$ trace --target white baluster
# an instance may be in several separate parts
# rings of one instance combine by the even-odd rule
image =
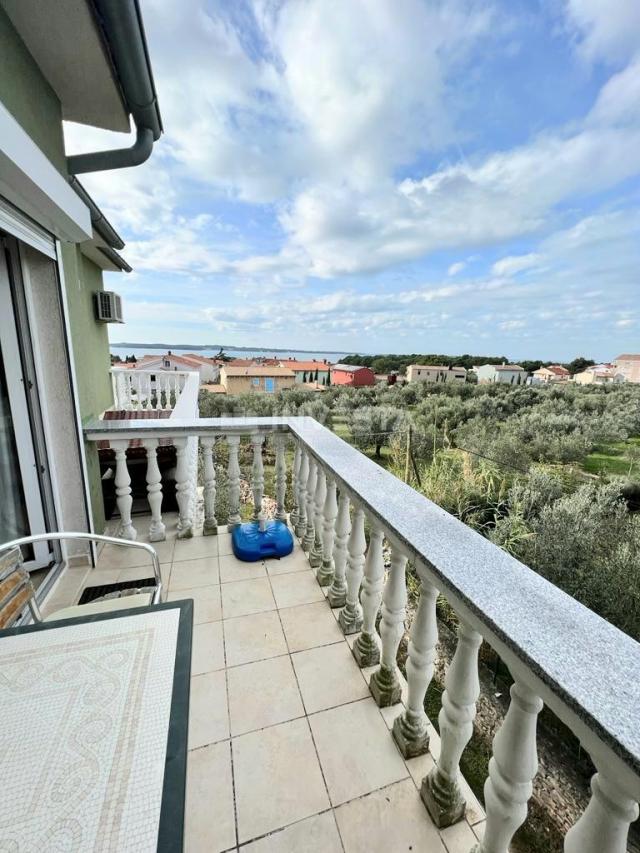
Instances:
[[[379,707],[394,705],[401,700],[401,685],[398,674],[397,659],[398,648],[403,635],[407,596],[405,579],[407,558],[405,554],[394,545],[391,550],[391,565],[383,596],[382,615],[380,629],[382,641],[381,663],[379,669],[371,676],[370,687],[372,695]]]
[[[383,531],[375,521],[371,520],[371,531],[369,545],[366,556],[362,585],[361,600],[363,612],[362,630],[353,648],[353,655],[361,668],[377,665],[380,661],[380,641],[375,624],[382,597],[384,578]]]
[[[192,503],[191,498],[191,477],[188,438],[179,438],[174,440],[177,458],[176,471],[176,498],[179,510],[178,533],[178,538],[191,538],[193,534],[193,518],[191,514]]]
[[[478,669],[478,651],[482,640],[481,635],[460,620],[456,651],[445,678],[445,690],[442,697],[442,707],[438,718],[441,741],[439,761],[422,782],[421,795],[434,822],[441,828],[451,825],[463,817],[466,804],[459,787],[459,760],[472,734],[479,688]]]
[[[340,612],[338,621],[345,635],[360,632],[362,625],[363,614],[359,598],[360,587],[363,575],[363,569],[365,561],[366,540],[364,526],[364,511],[359,507],[355,509],[348,545],[348,551],[346,575],[347,592],[345,605]]]
[[[317,470],[316,487],[314,497],[314,540],[313,545],[309,554],[309,561],[312,568],[318,569],[322,564],[322,542],[323,520],[323,513],[327,490],[326,483],[326,475],[321,465],[317,465]]]
[[[346,581],[347,545],[351,527],[349,507],[350,503],[349,496],[342,490],[339,495],[338,510],[335,526],[335,534],[333,552],[333,578],[329,588],[327,598],[332,608],[344,607],[346,603],[347,586]]]
[[[474,853],[508,853],[510,843],[516,830],[525,821],[527,814],[527,805],[533,790],[532,782],[538,770],[536,739],[537,717],[543,706],[542,700],[524,682],[516,680],[510,689],[511,701],[507,714],[493,741],[493,755],[489,764],[489,774],[484,787],[487,820],[482,842],[474,847]]]
[[[229,514],[228,521],[229,527],[235,527],[241,523],[240,508],[240,470],[238,456],[240,441],[240,436],[236,435],[227,435],[226,439],[229,453],[228,464],[229,498]]]
[[[412,624],[406,668],[408,687],[408,698],[405,711],[394,720],[393,735],[400,750],[405,758],[411,758],[428,752],[429,740],[427,730],[428,719],[424,709],[424,702],[427,690],[433,676],[438,634],[436,613],[437,589],[422,577],[418,609]]]
[[[326,495],[323,508],[322,529],[322,562],[316,576],[320,586],[330,586],[334,576],[334,565],[333,552],[336,516],[338,511],[336,482],[331,478],[327,478],[326,489]]]
[[[298,519],[295,528],[295,533],[301,543],[306,533],[307,520],[306,511],[306,487],[309,471],[309,457],[306,451],[301,448],[301,459],[298,482]]]
[[[161,406],[161,407],[165,412],[171,409],[170,391],[169,386],[168,377],[166,373],[160,370],[156,375],[157,384],[160,390],[160,394],[165,396],[163,401],[160,395]]]
[[[115,411],[120,408],[119,403],[119,398],[117,376],[117,371],[112,368],[111,373],[112,392],[114,407]]]
[[[146,480],[147,484],[147,495],[151,513],[151,520],[149,530],[149,542],[165,541],[166,535],[161,513],[162,499],[162,493],[161,476],[157,460],[157,448],[159,443],[157,439],[144,439],[141,444],[146,448],[147,460]]]
[[[301,457],[301,451],[299,443],[296,440],[295,446],[292,470],[292,486],[293,504],[289,519],[291,527],[295,530],[298,520],[299,509],[298,500],[298,481],[300,469]]]
[[[591,784],[592,796],[586,809],[574,826],[567,833],[564,844],[564,853],[626,853],[629,825],[637,819],[639,814],[638,803],[627,795],[612,776],[615,772],[605,772],[599,767],[597,773],[592,777]]]
[[[251,442],[253,450],[252,481],[252,490],[254,503],[253,512],[253,521],[264,520],[262,510],[263,495],[264,489],[264,471],[262,453],[262,448],[264,436],[257,432],[251,435]]]
[[[216,489],[216,478],[214,452],[215,437],[208,435],[201,438],[201,442],[203,450],[203,470],[204,484],[203,493],[205,517],[204,518],[203,535],[213,535],[217,534],[218,528],[215,513]]]
[[[276,490],[276,519],[286,524],[287,520],[287,515],[285,507],[286,482],[285,435],[281,433],[276,433],[274,439],[276,451],[275,468]]]
[[[304,551],[309,554],[312,548],[315,538],[314,520],[315,516],[315,492],[317,480],[317,465],[316,460],[309,456],[309,473],[306,486],[306,529],[304,537],[301,544]]]
[[[121,518],[119,536],[124,539],[137,540],[137,533],[132,523],[131,515],[132,501],[130,484],[131,480],[128,470],[126,456],[126,452],[128,445],[128,440],[119,440],[110,442],[115,451],[116,463],[115,483],[116,501]]]

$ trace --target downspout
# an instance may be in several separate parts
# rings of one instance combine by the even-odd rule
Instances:
[[[74,155],[67,158],[67,168],[70,175],[136,166],[146,161],[151,153],[154,141],[158,140],[162,132],[162,126],[138,0],[92,0],[94,16],[122,91],[125,105],[132,116],[136,127],[136,139],[134,145],[128,148]]]

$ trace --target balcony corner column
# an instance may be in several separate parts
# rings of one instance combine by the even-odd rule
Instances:
[[[159,443],[157,439],[145,439],[142,443],[146,450],[147,458],[147,470],[146,474],[148,503],[151,511],[151,520],[149,530],[149,542],[162,541],[166,539],[166,532],[161,513],[162,495],[161,475],[157,460],[157,448]]]
[[[507,714],[493,741],[493,755],[489,764],[489,774],[484,787],[487,819],[483,840],[474,848],[473,853],[508,853],[510,843],[516,830],[525,821],[527,814],[527,805],[533,790],[533,781],[538,769],[536,738],[537,717],[543,706],[542,700],[522,681],[516,680],[510,689],[511,701]]]
[[[482,640],[482,636],[465,623],[460,621],[457,647],[445,679],[445,690],[442,697],[442,707],[438,718],[441,738],[440,759],[422,782],[421,796],[435,824],[440,828],[451,825],[463,817],[466,805],[459,783],[459,762],[464,749],[471,737],[480,687],[478,673],[478,653]]]
[[[309,457],[307,452],[301,448],[301,459],[297,483],[298,489],[298,515],[295,527],[295,533],[301,543],[305,535],[307,523],[306,506],[307,495],[306,488],[309,472]]]
[[[291,527],[295,530],[298,521],[299,511],[298,494],[299,496],[299,485],[298,487],[301,459],[301,449],[299,443],[295,440],[295,446],[292,469],[291,475],[292,499],[292,507],[289,518]]]
[[[591,779],[592,796],[584,812],[565,837],[564,853],[626,853],[628,837],[629,825],[638,819],[639,813],[638,803],[620,788],[617,782],[615,769],[606,770],[602,762],[598,760],[597,771]]]
[[[375,624],[382,598],[382,592],[384,581],[383,532],[381,528],[375,521],[371,520],[371,531],[369,545],[366,555],[362,585],[361,600],[363,612],[363,619],[362,630],[353,647],[353,654],[360,668],[378,665],[380,661],[380,640]]]
[[[285,507],[286,481],[285,436],[283,433],[275,433],[274,438],[276,451],[275,468],[276,492],[276,509],[275,518],[285,524],[287,523],[287,515]]]
[[[339,494],[338,507],[338,513],[336,519],[333,552],[333,579],[328,591],[327,599],[332,608],[345,607],[347,588],[346,579],[347,547],[351,526],[350,517],[350,498],[342,489]]]
[[[128,440],[118,440],[110,442],[115,451],[116,461],[115,485],[116,501],[121,518],[119,536],[124,539],[137,540],[137,533],[132,523],[131,515],[132,501],[130,484],[131,480],[128,470],[126,456],[126,451],[129,444]]]
[[[309,555],[313,545],[315,538],[314,520],[315,514],[315,492],[317,480],[317,462],[311,457],[309,457],[309,472],[306,485],[306,528],[302,542],[302,549]]]
[[[240,441],[240,435],[231,434],[226,436],[226,440],[228,448],[228,469],[229,509],[228,522],[229,528],[237,527],[241,522],[240,511],[240,470],[238,457]]]
[[[406,668],[408,687],[408,698],[405,711],[395,719],[393,727],[393,736],[403,756],[407,759],[426,753],[429,747],[428,719],[424,709],[425,696],[433,676],[438,635],[436,613],[437,589],[425,579],[421,578],[420,598],[417,612],[412,624]]]
[[[204,515],[203,535],[213,535],[217,534],[218,530],[217,520],[215,514],[216,490],[216,478],[214,454],[215,436],[206,435],[201,437],[201,442],[203,450],[203,471],[204,485],[203,492],[205,517]]]
[[[327,492],[326,475],[321,465],[317,463],[317,468],[316,487],[314,497],[314,541],[311,549],[309,553],[309,561],[312,568],[319,569],[322,564],[323,555],[322,550],[323,510]]]
[[[379,707],[391,706],[401,701],[401,684],[398,673],[397,660],[397,652],[403,635],[407,596],[406,585],[406,572],[407,556],[394,545],[391,554],[391,566],[383,596],[382,617],[380,629],[382,641],[382,650],[380,667],[370,678],[370,688],[372,695]]]
[[[364,523],[364,511],[356,506],[349,538],[346,577],[347,588],[345,605],[340,612],[338,621],[345,635],[356,633],[362,629],[363,613],[359,598],[360,586],[362,581],[365,558],[366,543]]]
[[[176,498],[179,510],[178,532],[176,536],[180,539],[193,537],[193,519],[191,510],[192,502],[190,447],[188,438],[178,438],[174,440],[177,455],[176,474]]]
[[[319,586],[330,586],[334,577],[334,561],[333,554],[336,518],[338,511],[336,481],[332,478],[327,478],[326,496],[323,508],[322,529],[322,563],[316,575]]]

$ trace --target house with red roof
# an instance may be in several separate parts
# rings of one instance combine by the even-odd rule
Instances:
[[[570,371],[561,365],[550,365],[548,366],[543,366],[532,372],[532,378],[535,383],[539,383],[546,384],[561,381],[568,381],[570,378]]]

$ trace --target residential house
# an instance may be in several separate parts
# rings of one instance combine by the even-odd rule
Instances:
[[[147,371],[198,371],[201,384],[217,382],[220,373],[219,366],[210,358],[191,353],[181,353],[177,354],[169,350],[166,354],[158,355],[146,355],[134,365],[130,365],[135,369],[143,369]]]
[[[541,384],[539,383],[545,384],[562,381],[569,381],[571,374],[567,369],[561,365],[551,365],[541,367],[532,372],[532,379],[534,383]]]
[[[296,379],[296,383],[311,383],[315,382],[321,385],[329,385],[330,368],[327,361],[313,360],[306,361],[294,359],[283,359],[279,361],[279,365],[294,371]]]
[[[287,368],[255,365],[239,367],[226,365],[221,368],[220,377],[220,382],[228,394],[238,394],[260,392],[272,393],[293,387],[296,383],[295,373]]]
[[[407,366],[406,373],[407,382],[414,382],[418,381],[429,382],[445,382],[449,381],[460,382],[466,382],[467,371],[464,367],[458,366],[450,366],[418,365],[414,365]]]
[[[484,384],[495,383],[517,385],[524,384],[527,377],[527,371],[518,365],[510,364],[505,364],[495,365],[485,364],[474,368],[478,378],[478,384]]]
[[[343,385],[355,387],[368,386],[374,386],[376,381],[374,372],[370,368],[366,367],[338,363],[330,366],[330,385]]]
[[[640,383],[640,354],[622,354],[617,357],[613,363],[619,373],[625,377],[625,381],[635,383]]]
[[[573,376],[573,381],[580,385],[598,384],[596,385],[618,384],[622,383],[626,380],[624,374],[618,370],[614,364],[607,363],[592,366]]]

